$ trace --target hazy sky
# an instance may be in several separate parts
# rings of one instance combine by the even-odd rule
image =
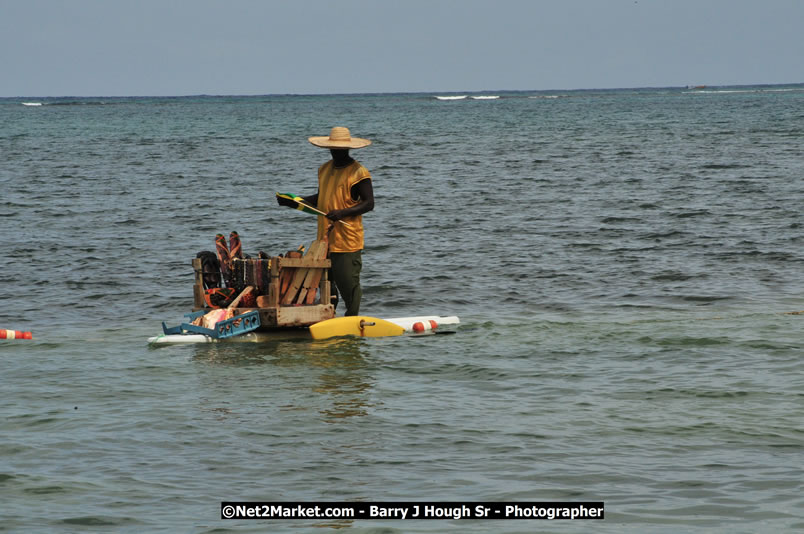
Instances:
[[[430,92],[681,86],[804,82],[804,0],[193,0],[0,0],[0,96],[70,96],[399,92]]]

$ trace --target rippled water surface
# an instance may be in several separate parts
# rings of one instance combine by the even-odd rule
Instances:
[[[33,331],[34,341],[0,341],[0,532],[534,532],[778,532],[804,529],[803,333],[804,249],[802,238],[804,88],[789,86],[696,91],[670,89],[501,94],[501,99],[441,101],[427,95],[39,99],[43,106],[22,106],[32,99],[0,99],[0,254],[4,259],[0,327]],[[328,155],[305,140],[342,124],[375,144],[354,154],[373,174],[377,208],[366,217],[362,313],[384,317],[426,314],[459,315],[463,324],[458,334],[419,338],[304,340],[148,348],[146,338],[159,333],[161,321],[177,323],[192,306],[190,258],[212,248],[215,233],[240,232],[245,252],[278,254],[315,239],[315,218],[275,206],[274,192],[314,193],[316,168]],[[261,522],[219,520],[221,501],[605,501],[604,522],[456,521]]]

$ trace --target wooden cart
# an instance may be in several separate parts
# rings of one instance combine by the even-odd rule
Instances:
[[[305,255],[298,257],[273,257],[266,259],[235,259],[233,270],[234,287],[253,288],[251,292],[256,292],[256,307],[238,307],[239,297],[234,300],[232,306],[235,315],[258,310],[260,318],[259,332],[284,328],[305,327],[335,317],[335,309],[331,303],[328,273],[331,263],[327,256],[327,240],[317,240],[312,243]],[[210,309],[205,302],[202,263],[197,257],[192,263],[195,272],[194,289],[194,311]]]

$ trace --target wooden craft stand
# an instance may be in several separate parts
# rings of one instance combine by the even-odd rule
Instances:
[[[280,328],[305,327],[335,317],[335,309],[331,303],[330,284],[328,277],[328,270],[331,266],[331,261],[326,258],[326,241],[314,241],[308,250],[307,254],[301,257],[272,257],[268,260],[255,260],[269,263],[269,278],[266,286],[256,288],[257,300],[257,308],[233,307],[235,315],[258,310],[260,317],[260,330]],[[197,258],[192,260],[195,276],[193,290],[195,311],[208,309],[204,297],[203,273],[201,260]],[[317,288],[321,298],[314,299]],[[287,286],[283,292],[283,285]]]

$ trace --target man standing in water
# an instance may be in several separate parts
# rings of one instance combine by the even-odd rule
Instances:
[[[362,294],[360,283],[360,273],[362,269],[362,251],[364,247],[364,231],[362,221],[362,214],[372,210],[375,206],[370,172],[349,155],[349,150],[362,148],[371,144],[371,140],[351,137],[350,131],[344,127],[333,127],[329,136],[309,137],[309,142],[316,146],[329,149],[332,159],[319,167],[318,174],[318,190],[316,194],[303,197],[304,202],[327,214],[318,218],[318,239],[328,238],[331,264],[331,278],[334,283],[333,292],[336,286],[346,305],[346,316],[358,315]],[[283,206],[298,208],[298,202],[277,196],[278,203]]]

